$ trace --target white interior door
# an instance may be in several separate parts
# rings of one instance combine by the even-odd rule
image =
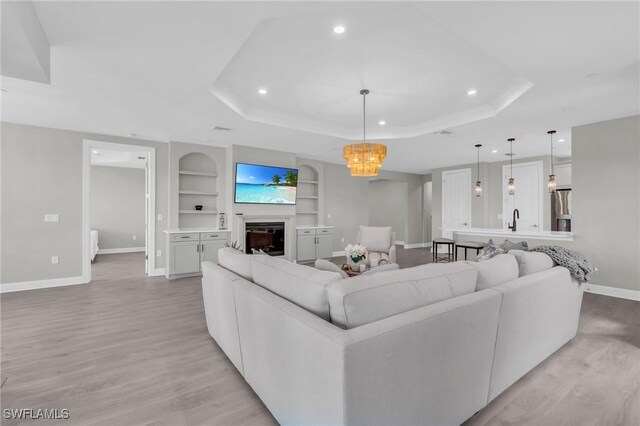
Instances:
[[[515,195],[508,195],[507,182],[510,176],[510,165],[503,166],[503,228],[507,229],[512,222],[514,209],[518,209],[520,219],[517,219],[517,231],[533,231],[542,229],[543,211],[543,193],[542,176],[543,170],[541,161],[536,162],[513,164],[513,175],[515,186]]]
[[[471,169],[461,169],[463,170],[446,171],[442,173],[442,224],[443,230],[448,229],[452,229],[467,228],[471,226]]]

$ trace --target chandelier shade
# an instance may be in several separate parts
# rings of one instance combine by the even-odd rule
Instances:
[[[477,150],[477,179],[475,187],[475,196],[477,197],[481,197],[482,195],[482,184],[480,180],[479,171],[480,173],[480,166],[479,162],[480,148],[483,146],[480,144],[476,144],[475,146]]]
[[[507,186],[507,190],[509,195],[515,195],[515,181],[513,177],[513,143],[515,140],[515,138],[509,138],[508,141],[510,144],[510,154],[509,152],[510,160],[510,177],[508,180]]]
[[[366,143],[351,144],[343,147],[343,156],[350,171],[351,176],[359,176],[364,177],[377,176],[387,154],[387,149],[384,144]]]
[[[364,89],[359,92],[363,97],[363,138],[362,143],[351,144],[343,147],[343,156],[350,171],[350,176],[365,177],[377,176],[387,154],[387,148],[384,144],[370,143],[366,141],[366,96],[370,90]]]

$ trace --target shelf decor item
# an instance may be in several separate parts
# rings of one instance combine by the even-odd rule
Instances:
[[[203,209],[203,205],[196,205],[194,206],[196,211],[202,211]]]
[[[513,143],[515,140],[515,138],[511,138],[507,140],[510,142],[510,151],[509,155],[510,159],[510,177],[508,181],[507,189],[509,195],[514,195],[515,193],[515,184],[513,176]]]
[[[345,249],[347,259],[347,263],[351,268],[352,270],[356,272],[360,270],[360,264],[363,263],[366,258],[367,251],[365,246],[358,244],[349,244]]]
[[[343,155],[352,176],[366,177],[377,176],[380,168],[387,154],[387,148],[384,144],[368,143],[366,140],[366,96],[370,90],[364,89],[359,92],[363,97],[363,138],[362,143],[347,145],[343,147]]]
[[[477,197],[481,197],[482,195],[482,184],[479,177],[479,169],[480,165],[479,164],[479,156],[481,144],[476,144],[475,146],[477,149],[477,179],[475,187],[475,196]]]
[[[548,178],[548,193],[555,193],[557,186],[556,177],[554,173],[553,152],[553,136],[556,132],[555,130],[551,130],[546,133],[550,135],[550,174]]]

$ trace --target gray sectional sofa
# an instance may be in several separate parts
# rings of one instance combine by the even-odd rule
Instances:
[[[334,273],[322,271],[267,256],[248,256],[229,249],[220,249],[219,265],[203,262],[203,292],[208,331],[280,424],[416,424],[451,425],[460,424],[486,405],[525,374],[576,335],[584,285],[571,278],[567,269],[555,265],[545,254],[521,252],[502,255],[483,263],[459,262],[448,264],[433,264],[345,279]]]

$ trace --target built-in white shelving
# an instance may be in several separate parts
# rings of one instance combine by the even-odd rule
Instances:
[[[188,170],[181,170],[180,169],[179,174],[184,175],[194,176],[211,177],[217,177],[218,175],[217,173],[205,172],[194,171]]]
[[[214,160],[205,154],[195,152],[184,155],[179,161],[179,184],[178,195],[179,199],[178,220],[179,228],[213,227],[217,224],[216,216],[218,212],[217,189],[217,166]],[[195,210],[196,205],[203,206],[202,210]]]
[[[319,196],[319,174],[311,165],[299,165],[296,212],[298,225],[314,225],[318,224]]]

